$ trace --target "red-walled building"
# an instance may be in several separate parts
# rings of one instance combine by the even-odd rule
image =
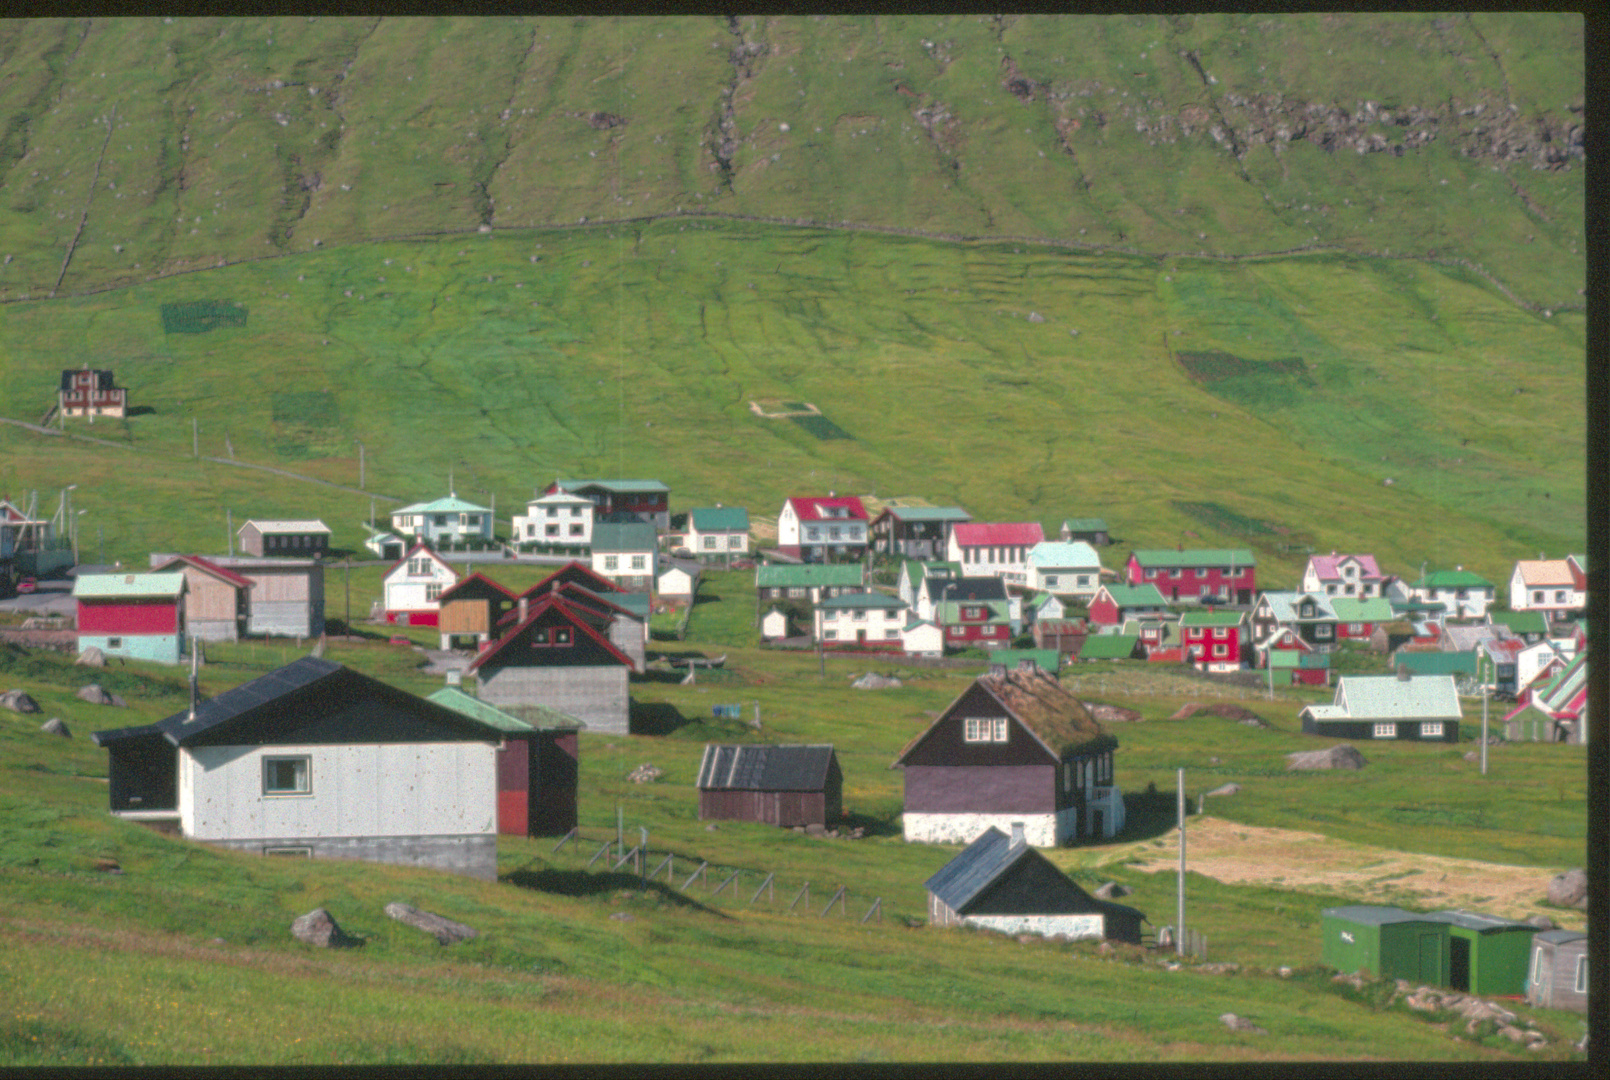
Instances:
[[[1251,604],[1256,590],[1254,554],[1246,549],[1133,550],[1125,567],[1126,581],[1129,585],[1154,584],[1168,603],[1191,602],[1214,597],[1222,598],[1223,602],[1247,605]]]
[[[651,480],[597,480],[557,479],[542,493],[548,495],[563,493],[587,499],[595,505],[595,521],[604,520],[608,515],[623,514],[652,525],[659,531],[669,530],[670,524],[668,502],[670,489],[662,482]]]
[[[74,583],[79,651],[95,647],[105,655],[178,664],[185,649],[185,612],[186,576],[174,573],[80,575]]]

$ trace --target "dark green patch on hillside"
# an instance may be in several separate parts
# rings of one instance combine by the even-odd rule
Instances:
[[[161,304],[161,317],[165,333],[204,333],[221,326],[230,327],[243,327],[247,325],[248,309],[244,304],[235,301],[215,300],[201,300]]]
[[[818,440],[853,439],[851,434],[824,416],[817,414],[793,415],[788,418]]]
[[[1175,501],[1170,504],[1181,513],[1193,518],[1208,527],[1225,534],[1252,537],[1268,536],[1289,533],[1289,529],[1281,526],[1249,517],[1212,502],[1191,502]]]
[[[1265,361],[1249,360],[1230,353],[1214,351],[1200,352],[1181,351],[1175,354],[1177,360],[1194,379],[1203,382],[1215,382],[1237,377],[1252,376],[1264,377],[1291,375],[1304,386],[1313,386],[1302,357],[1279,358]]]

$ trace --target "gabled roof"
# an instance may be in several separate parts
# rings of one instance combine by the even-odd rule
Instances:
[[[1356,561],[1360,568],[1359,580],[1364,581],[1383,578],[1373,554],[1338,554],[1334,552],[1328,555],[1312,555],[1309,559],[1309,566],[1320,581],[1341,581],[1345,580],[1341,572],[1341,564],[1350,560]]]
[[[461,513],[492,513],[489,508],[474,504],[451,495],[428,502],[416,503],[391,511],[393,517],[400,514]]]
[[[814,496],[796,497],[787,498],[786,504],[793,507],[795,514],[800,521],[820,521],[867,520],[868,516],[860,499],[853,496],[840,497],[836,496],[818,497]],[[841,508],[846,511],[845,515],[840,517],[831,516],[828,511]]]
[[[1039,862],[1056,876],[1047,879],[1064,893],[1063,897],[1044,896],[1049,910],[1065,910],[1071,898],[1075,907],[1094,913],[1117,914],[1145,918],[1137,909],[1093,897],[1068,877],[1042,854],[1027,843],[1013,844],[1006,834],[991,826],[924,883],[925,889],[953,911],[962,916],[996,883],[1026,863]]]
[[[78,598],[176,598],[185,590],[186,582],[183,574],[153,572],[121,574],[87,574],[76,577],[71,595]]]
[[[322,729],[339,728],[342,741],[439,741],[444,736],[496,742],[499,732],[484,723],[324,659],[306,656],[198,704],[193,718],[184,710],[151,725],[92,733],[92,739],[100,746],[128,739],[159,737],[172,745],[268,745],[315,740]]]
[[[1444,718],[1458,721],[1463,718],[1452,675],[1421,675],[1406,679],[1390,676],[1343,676],[1339,679],[1333,704],[1308,706],[1308,710],[1316,720],[1391,720],[1401,718]]]
[[[824,563],[820,564],[776,564],[757,567],[757,588],[820,587],[842,587],[863,585],[864,568],[858,563],[845,563],[839,564]]]
[[[1588,672],[1586,651],[1582,651],[1560,672],[1531,695],[1533,703],[1551,712],[1560,713],[1568,711],[1577,703],[1577,699],[1586,692]]]
[[[1166,608],[1166,602],[1157,586],[1149,583],[1135,586],[1110,583],[1100,586],[1096,599],[1104,592],[1119,608],[1146,607]]]
[[[696,508],[690,511],[690,523],[694,530],[702,533],[721,532],[747,532],[750,526],[748,511],[742,507],[721,507]]]
[[[960,507],[942,507],[891,505],[884,508],[877,517],[889,517],[902,523],[943,521],[966,522],[971,520],[971,515]]]
[[[1394,616],[1391,603],[1383,597],[1360,598],[1352,597],[1327,597],[1338,622],[1382,622],[1391,621]]]
[[[431,701],[477,720],[500,731],[515,733],[523,733],[533,730],[531,725],[504,712],[492,705],[470,695],[455,687],[444,687],[427,696],[426,700]]]
[[[968,620],[965,625],[995,625],[1010,623],[1010,613],[1007,600],[967,600],[965,601],[942,601],[933,603],[933,620],[943,625],[961,625],[964,621],[961,615],[961,608],[981,606],[987,609],[990,614],[983,620]]]
[[[593,570],[587,564],[572,560],[524,591],[520,596],[533,599],[550,591],[567,582],[578,582],[593,593],[619,593],[623,591],[617,583]]]
[[[1484,623],[1472,625],[1446,624],[1443,629],[1444,647],[1457,651],[1475,650],[1485,642],[1503,639],[1515,638],[1509,627],[1501,623],[1493,624]]]
[[[596,505],[588,498],[562,491],[540,495],[528,501],[527,506],[562,506],[570,507],[581,506],[591,508]]]
[[[931,724],[908,743],[894,763],[897,767],[935,728],[944,723],[975,687],[988,694],[1038,742],[1055,759],[1082,754],[1092,754],[1117,746],[1117,740],[1105,732],[1083,703],[1064,688],[1056,676],[1036,667],[1030,670],[1010,668],[981,675]]]
[[[1062,527],[1072,533],[1082,532],[1095,533],[1107,531],[1107,524],[1104,519],[1095,517],[1087,518],[1068,518],[1063,520]]]
[[[1033,546],[1028,553],[1027,560],[1030,566],[1042,568],[1054,568],[1071,567],[1100,569],[1100,558],[1094,548],[1084,541],[1065,542],[1057,541],[1041,541]]]
[[[1243,613],[1235,611],[1192,611],[1182,615],[1179,621],[1180,627],[1222,627],[1239,626],[1246,619]]]
[[[1424,916],[1428,921],[1443,922],[1466,929],[1484,933],[1516,930],[1535,933],[1540,929],[1532,924],[1495,916],[1458,910],[1443,910]]]
[[[955,525],[952,533],[955,543],[962,547],[985,546],[1021,546],[1030,547],[1043,542],[1045,538],[1042,526],[1037,522],[995,523],[975,522],[960,522]]]
[[[905,608],[909,606],[897,597],[875,592],[844,594],[834,597],[825,598],[817,604],[819,610],[842,609],[876,609],[895,610]]]
[[[216,563],[197,555],[175,555],[152,568],[152,573],[161,573],[168,572],[178,565],[190,565],[236,588],[250,588],[255,584],[252,580]]]
[[[1514,634],[1548,634],[1548,623],[1543,611],[1507,611],[1489,610],[1488,615],[1489,623],[1506,625]]]
[[[443,590],[438,599],[440,604],[459,599],[484,599],[496,596],[512,601],[516,598],[512,591],[477,571],[459,580],[449,587]]]
[[[902,561],[900,571],[901,579],[910,583],[913,588],[918,587],[925,578],[932,576],[947,578],[959,578],[962,574],[962,567],[960,563],[944,561],[928,561],[907,559]]]
[[[295,520],[275,519],[250,519],[237,530],[237,535],[249,526],[255,527],[262,534],[289,533],[302,534],[309,533],[323,533],[328,534],[332,532],[322,521],[315,519],[299,519]]]
[[[1112,634],[1087,635],[1080,649],[1079,659],[1124,659],[1131,658],[1139,641],[1139,635],[1128,633]]]
[[[820,791],[826,786],[834,759],[832,744],[802,745],[768,745],[706,744],[695,786],[701,790]]]
[[[563,491],[574,493],[585,490],[597,490],[614,494],[668,494],[670,489],[663,483],[655,480],[637,479],[604,480],[594,479],[556,479],[553,486]]]
[[[624,522],[601,522],[594,525],[591,548],[594,553],[607,552],[647,552],[655,550],[657,543],[657,535],[654,525],[644,522]]]
[[[1009,599],[1004,580],[996,576],[962,576],[950,579],[936,576],[925,579],[924,585],[930,598],[936,601],[1003,601]]]
[[[526,630],[551,611],[556,612],[579,632],[593,641],[621,664],[633,670],[637,670],[637,663],[624,653],[593,626],[595,622],[605,626],[613,616],[604,617],[599,614],[580,610],[558,595],[550,592],[528,607],[526,619],[520,621],[475,657],[468,666],[468,670],[476,671],[494,658],[509,651],[513,643],[524,638]]]
[[[1170,568],[1231,566],[1240,567],[1250,567],[1255,565],[1255,558],[1252,551],[1245,549],[1136,549],[1131,553],[1138,565]]]
[[[1515,565],[1515,572],[1525,585],[1535,587],[1558,587],[1573,588],[1575,581],[1571,564],[1566,558],[1556,560],[1518,560]]]
[[[1261,594],[1260,604],[1266,601],[1271,615],[1277,622],[1286,623],[1329,621],[1338,621],[1339,617],[1332,603],[1333,599],[1322,594],[1281,591],[1269,591]],[[1305,618],[1300,615],[1301,606],[1305,600],[1314,604],[1314,614]]]
[[[1269,666],[1276,669],[1291,668],[1313,670],[1330,668],[1330,654],[1311,651],[1277,650],[1269,652]]]
[[[1413,675],[1476,675],[1476,655],[1474,651],[1417,651],[1399,650],[1393,657],[1394,666],[1402,665]]]
[[[421,538],[415,540],[411,546],[404,552],[403,556],[384,572],[382,579],[388,578],[400,568],[405,566],[416,554],[422,552],[427,555],[435,562],[449,570],[457,580],[457,573],[430,545],[427,541]]]
[[[1433,570],[1414,583],[1409,587],[1417,589],[1493,588],[1492,583],[1471,571],[1457,570]]]
[[[1358,924],[1379,926],[1405,922],[1419,922],[1438,921],[1429,916],[1412,913],[1396,907],[1377,905],[1348,905],[1322,909],[1321,916],[1338,918]]]

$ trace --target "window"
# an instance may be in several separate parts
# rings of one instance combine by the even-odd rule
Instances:
[[[1048,589],[1052,589],[1057,587],[1058,581],[1057,575],[1053,574],[1044,574],[1042,577],[1044,587]]]
[[[896,628],[888,628],[885,632],[885,638],[891,640],[900,638],[900,630]]]
[[[1354,636],[1360,636],[1363,632],[1363,623],[1349,623],[1347,633]]]
[[[526,536],[530,537],[535,535],[536,529],[535,525],[531,523],[527,523],[526,528]]]
[[[582,508],[579,506],[571,507],[571,516],[578,518],[582,516]]]
[[[1545,602],[1545,592],[1541,590],[1535,590],[1532,595],[1532,599],[1534,603],[1541,604]]]
[[[1420,734],[1422,738],[1441,738],[1444,734],[1444,727],[1442,722],[1423,722],[1420,727]]]
[[[841,529],[837,526],[829,526],[828,531],[828,539],[831,541],[836,541],[841,539]]]
[[[312,847],[302,846],[265,846],[262,854],[269,856],[312,858]]]
[[[1391,722],[1378,722],[1373,725],[1373,738],[1396,738],[1396,724]]]
[[[1587,994],[1588,957],[1585,955],[1577,958],[1575,978],[1575,992],[1582,994]]]
[[[107,644],[108,648],[116,649],[121,648],[123,644],[121,637],[108,637]]]
[[[407,571],[408,575],[429,575],[432,571],[431,560],[426,557],[420,557],[409,560]]]
[[[555,645],[567,645],[571,644],[572,636],[572,631],[570,627],[555,627],[552,631],[552,640]]]
[[[741,550],[743,546],[743,537],[736,535],[732,535],[728,537],[728,547],[732,550]]]
[[[579,537],[584,536],[585,532],[584,525],[580,523],[574,523],[569,526],[569,534],[574,537]]]
[[[1081,587],[1088,587],[1090,580],[1088,575],[1079,575],[1076,579],[1077,585]]]
[[[717,537],[711,535],[707,535],[702,538],[702,548],[705,550],[714,550],[717,545]]]
[[[790,587],[786,590],[787,597],[797,599],[806,597],[807,593],[807,588],[796,586]]]
[[[642,570],[646,568],[646,555],[631,555],[631,568],[635,570]]]
[[[1213,630],[1213,638],[1216,640],[1226,640],[1228,637],[1228,628],[1222,627],[1215,627]]]
[[[446,527],[448,523],[448,515],[444,514],[434,515],[434,524],[439,527]]]
[[[1227,645],[1218,644],[1213,646],[1213,656],[1220,659],[1227,657],[1229,651]]]
[[[1170,578],[1175,579],[1179,579],[1181,576],[1181,572],[1180,568],[1172,568],[1169,573]]]
[[[560,533],[559,526],[556,524],[548,524],[545,528],[545,535],[551,537],[557,537]]]
[[[853,612],[853,619],[857,621],[865,621],[868,613],[863,609],[858,609]]]
[[[1332,638],[1333,627],[1329,624],[1321,623],[1314,626],[1314,637],[1318,640],[1325,640]]]
[[[427,602],[437,601],[441,595],[443,588],[443,584],[434,582],[426,584],[425,591],[425,598]]]
[[[604,569],[607,571],[614,571],[619,569],[619,558],[615,555],[606,555],[604,558]]]
[[[983,718],[969,717],[964,719],[964,737],[967,742],[1007,742],[1007,722],[1005,718]]]
[[[1565,603],[1567,598],[1565,590],[1556,590],[1554,599],[1558,603]]]
[[[836,640],[837,636],[837,629],[825,629],[823,632],[823,640]]]
[[[1345,586],[1345,593],[1350,596],[1355,593],[1355,585],[1350,583]]]
[[[263,791],[265,795],[305,795],[311,793],[310,772],[310,758],[306,755],[285,757],[264,757],[263,762]]]
[[[806,540],[817,541],[821,539],[821,531],[819,527],[813,526],[808,526],[805,530]]]

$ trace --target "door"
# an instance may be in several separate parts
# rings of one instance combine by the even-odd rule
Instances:
[[[1469,992],[1471,988],[1470,983],[1470,941],[1462,937],[1449,936],[1449,961],[1450,965],[1449,984],[1453,989]]]
[[[1093,808],[1091,812],[1092,818],[1091,828],[1093,838],[1100,839],[1104,837],[1104,813],[1102,809],[1097,808]]]
[[[1423,984],[1433,986],[1442,986],[1442,952],[1440,935],[1428,933],[1419,936],[1419,981]]]

